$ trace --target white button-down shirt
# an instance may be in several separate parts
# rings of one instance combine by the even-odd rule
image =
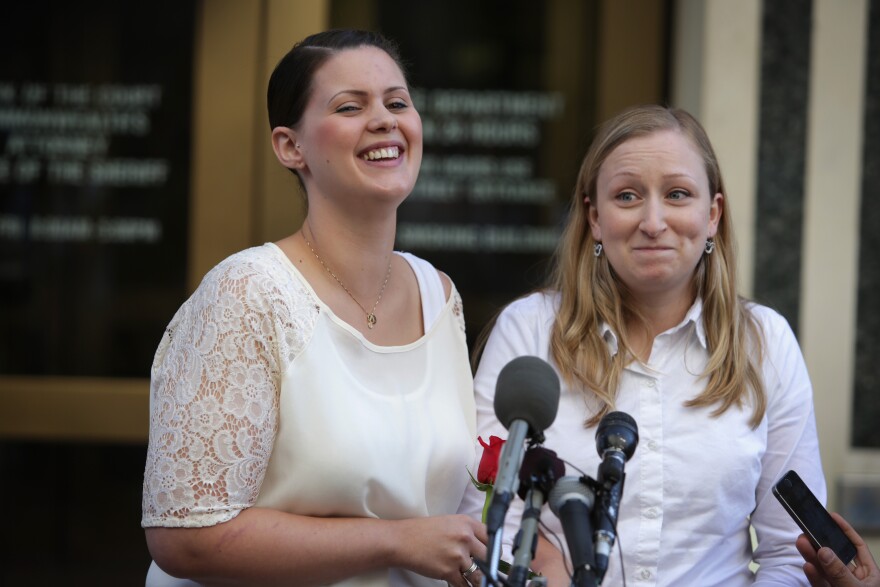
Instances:
[[[750,307],[764,333],[765,345],[762,371],[767,399],[767,412],[757,428],[751,428],[752,406],[733,407],[715,418],[713,408],[689,408],[683,405],[706,389],[702,374],[708,357],[701,315],[702,305],[698,299],[679,325],[656,337],[647,366],[634,362],[623,371],[615,409],[630,414],[637,422],[640,441],[628,463],[618,522],[618,536],[602,586],[622,585],[624,572],[628,587],[680,586],[807,585],[794,543],[800,531],[771,493],[772,485],[788,470],[794,468],[824,503],[827,491],[820,461],[812,398],[812,389],[799,346],[787,322],[772,310],[756,305]],[[514,302],[501,314],[485,349],[475,380],[479,433],[486,441],[491,434],[506,438],[506,431],[494,416],[493,400],[497,374],[512,358],[529,354],[549,361],[549,339],[557,305],[557,295],[537,293]],[[556,421],[545,431],[544,447],[555,451],[568,464],[566,475],[580,474],[573,466],[595,479],[600,460],[595,443],[595,428],[583,427],[591,409],[581,390],[572,390],[564,382]],[[519,528],[523,502],[516,498],[508,512],[504,529],[505,559],[510,556],[510,544]],[[479,517],[485,495],[470,487],[461,510]],[[545,506],[541,520],[558,538],[568,556],[560,520]],[[617,352],[617,336],[606,327],[602,332],[611,353]],[[749,527],[753,525],[759,544],[753,553]],[[756,574],[748,567],[752,561],[760,565]]]

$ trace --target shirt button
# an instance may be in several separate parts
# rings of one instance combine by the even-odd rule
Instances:
[[[648,569],[643,568],[639,573],[640,578],[646,580],[651,578],[651,571]]]
[[[650,388],[654,388],[656,385],[656,383],[654,379],[648,379],[645,381],[645,385]]]
[[[650,450],[654,451],[658,449],[658,443],[652,440],[649,440],[647,444],[647,448]]]
[[[653,508],[650,508],[645,511],[645,515],[647,518],[654,519],[658,517],[659,513],[657,509],[652,507]]]

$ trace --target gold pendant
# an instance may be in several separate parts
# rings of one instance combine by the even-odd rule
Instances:
[[[377,322],[377,318],[376,318],[375,314],[371,313],[367,315],[367,320],[368,328],[371,329],[374,327]]]

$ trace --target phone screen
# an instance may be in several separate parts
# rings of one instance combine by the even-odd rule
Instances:
[[[830,547],[845,564],[851,563],[856,555],[856,549],[824,507],[802,480],[794,471],[790,471],[773,487],[774,494],[817,549],[823,546]]]

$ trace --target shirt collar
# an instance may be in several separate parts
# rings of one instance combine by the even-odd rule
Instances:
[[[678,332],[692,323],[694,326],[694,333],[697,339],[703,348],[708,349],[704,323],[701,319],[702,311],[702,299],[698,296],[681,322],[673,328],[669,329],[666,333],[673,333]],[[616,355],[619,349],[618,336],[607,323],[603,322],[600,328],[600,334],[605,341],[607,345],[609,352],[612,356]]]

